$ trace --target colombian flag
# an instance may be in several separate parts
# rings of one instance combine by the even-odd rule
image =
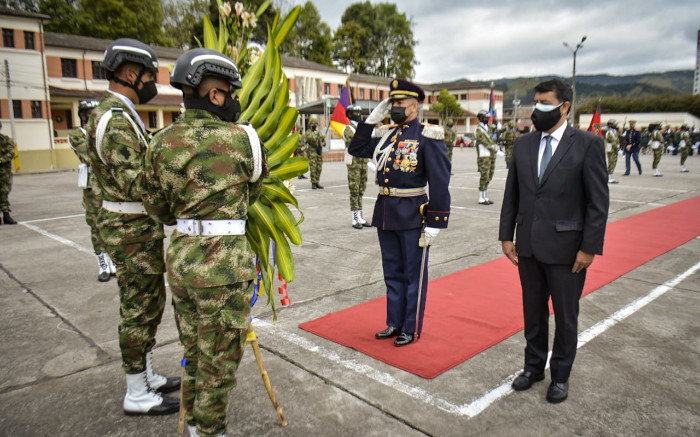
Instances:
[[[600,103],[598,103],[597,107],[593,115],[589,126],[588,131],[596,134],[602,137],[601,120],[601,110]]]
[[[338,136],[343,137],[343,131],[349,123],[349,120],[346,115],[346,108],[353,103],[350,94],[350,88],[347,80],[345,86],[342,90],[340,97],[331,117],[330,125],[333,130]]]
[[[492,87],[490,92],[489,107],[489,123],[492,124],[496,115],[495,106],[495,99],[494,90]]]

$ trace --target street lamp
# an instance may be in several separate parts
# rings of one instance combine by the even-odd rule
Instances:
[[[574,124],[576,95],[576,59],[576,55],[579,49],[583,47],[583,42],[588,38],[585,36],[583,36],[580,42],[574,48],[570,47],[567,42],[563,42],[563,45],[572,52],[573,56],[572,86],[573,95],[570,114],[571,118],[571,123]]]
[[[517,129],[517,124],[518,124],[517,120],[518,112],[518,108],[521,102],[517,97],[517,89],[515,92],[514,99],[512,102],[514,106],[514,108],[513,119]]]

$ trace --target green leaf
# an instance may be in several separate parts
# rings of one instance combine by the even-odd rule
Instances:
[[[213,26],[210,20],[205,13],[203,16],[203,25],[204,47],[207,48],[217,50],[217,39],[216,31]]]

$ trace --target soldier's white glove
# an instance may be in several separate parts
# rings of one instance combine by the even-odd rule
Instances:
[[[376,125],[378,123],[382,122],[389,113],[390,107],[390,99],[388,98],[379,103],[370,114],[365,121],[366,124]]]
[[[425,227],[423,231],[419,240],[419,247],[429,247],[435,239],[439,233],[441,229],[430,227]]]

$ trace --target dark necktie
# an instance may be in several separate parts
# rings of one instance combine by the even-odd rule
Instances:
[[[551,158],[552,154],[551,142],[552,138],[551,135],[546,135],[545,138],[546,143],[543,155],[541,161],[539,175],[539,181],[540,183],[545,172],[547,166]]]

